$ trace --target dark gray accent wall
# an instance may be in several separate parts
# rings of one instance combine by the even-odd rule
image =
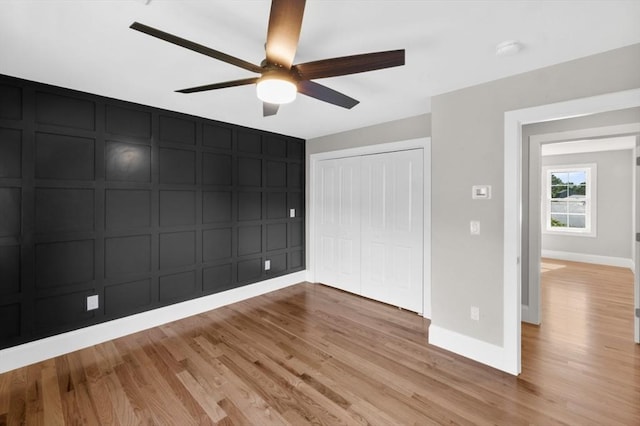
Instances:
[[[304,144],[303,140],[8,77],[0,75],[0,349],[11,346],[304,269]],[[97,293],[100,298],[99,310],[86,311],[86,297]],[[271,270],[264,271],[265,260],[271,260]],[[295,218],[289,218],[289,209],[296,209]]]

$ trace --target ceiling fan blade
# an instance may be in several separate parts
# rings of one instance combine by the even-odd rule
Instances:
[[[262,67],[258,66],[243,60],[185,39],[148,26],[134,21],[130,28],[179,46],[189,49],[196,52],[222,61],[256,73],[262,73]]]
[[[303,79],[315,79],[345,75],[370,71],[405,65],[405,50],[397,50],[371,53],[348,56],[315,61],[296,65],[294,67]]]
[[[274,64],[290,69],[296,52],[300,34],[305,4],[305,0],[272,0],[268,29],[266,47],[266,56],[268,62]]]
[[[271,103],[263,102],[263,115],[264,117],[276,115],[278,111],[279,107],[279,104],[275,104]]]
[[[178,90],[175,92],[184,93],[192,93],[213,90],[218,89],[238,86],[252,84],[257,83],[260,77],[254,77],[243,79],[211,84],[189,88]]]
[[[350,109],[359,103],[359,101],[313,81],[304,80],[298,82],[298,92],[317,99],[326,102],[345,108]]]

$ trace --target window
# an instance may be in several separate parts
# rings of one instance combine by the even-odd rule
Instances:
[[[544,167],[543,186],[545,190],[544,206],[543,207],[545,224],[542,229],[548,233],[553,233],[592,236],[596,236],[596,164],[586,165],[556,166]]]

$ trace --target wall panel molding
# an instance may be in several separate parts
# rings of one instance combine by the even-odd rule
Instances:
[[[149,311],[304,270],[304,140],[0,75],[0,297],[0,350]],[[86,297],[98,294],[100,308],[87,312]],[[265,270],[265,260],[271,260],[271,269]],[[296,209],[295,218],[288,215],[291,208]]]

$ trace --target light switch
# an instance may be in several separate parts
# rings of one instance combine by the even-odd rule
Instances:
[[[480,222],[478,221],[470,221],[470,234],[473,235],[479,235],[480,233]]]
[[[270,269],[270,260],[265,260],[265,271],[271,270]]]
[[[296,214],[295,209],[290,209],[290,217],[292,218],[296,217]]]

